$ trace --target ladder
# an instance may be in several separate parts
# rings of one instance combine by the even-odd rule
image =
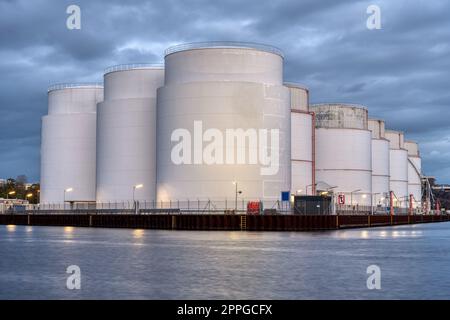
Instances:
[[[240,218],[240,227],[241,231],[246,230],[247,228],[247,216],[245,215],[241,215]]]

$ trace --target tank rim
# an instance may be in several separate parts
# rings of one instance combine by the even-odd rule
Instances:
[[[103,88],[104,86],[102,82],[88,82],[84,83],[59,83],[49,86],[47,92],[58,90],[71,89],[82,89]]]
[[[249,42],[229,41],[210,41],[206,42],[196,42],[180,44],[172,46],[166,49],[164,53],[165,57],[171,54],[190,50],[203,49],[250,49],[263,51],[281,56],[284,60],[284,55],[281,49],[274,46],[260,43]]]
[[[136,70],[143,69],[164,69],[164,63],[133,63],[129,64],[121,64],[110,66],[104,69],[104,75],[105,75],[109,73],[120,71]]]
[[[331,102],[329,103],[318,103],[310,104],[310,108],[312,108],[324,106],[340,106],[344,108],[355,108],[362,109],[366,111],[368,111],[368,108],[365,106],[360,104],[350,103],[335,103]]]
[[[288,81],[287,81],[283,83],[284,86],[289,87],[302,89],[309,92],[309,88],[305,85],[299,83]]]

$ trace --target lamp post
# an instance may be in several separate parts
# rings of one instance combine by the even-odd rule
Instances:
[[[141,184],[138,184],[133,186],[133,202],[136,215],[137,213],[137,205],[135,199],[135,193],[136,189],[139,189],[143,187],[145,185]]]
[[[73,190],[73,188],[69,187],[71,188],[64,189],[63,203],[63,207],[65,211],[66,194],[67,193],[72,192]]]
[[[374,209],[373,208],[374,206],[374,202],[376,205],[376,195],[381,194],[379,193],[372,193],[371,198],[371,215],[375,214],[374,213]],[[374,199],[375,196],[375,201]]]
[[[9,199],[9,195],[13,195],[16,194],[16,191],[11,191],[7,193],[7,199]]]
[[[238,185],[237,181],[233,181],[233,185],[235,185],[235,213],[237,213],[237,208],[238,194],[242,194],[242,191],[238,191]]]
[[[353,193],[355,193],[361,191],[361,189],[358,189],[350,192],[351,198],[351,206],[353,206]]]

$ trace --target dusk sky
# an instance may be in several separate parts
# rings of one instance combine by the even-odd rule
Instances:
[[[26,1],[0,0],[0,179],[25,174],[33,182],[39,180],[41,117],[47,113],[47,87],[55,83],[88,82],[101,82],[104,68],[115,64],[163,61],[163,50],[172,45],[189,42],[224,40],[266,43],[280,48],[285,53],[285,80],[304,84],[310,88],[311,102],[341,102],[362,104],[368,107],[370,116],[385,119],[388,128],[405,131],[407,139],[419,141],[424,174],[436,176],[439,183],[450,183],[450,0],[420,1],[393,0],[379,1],[293,0],[287,1],[201,0],[179,1],[171,0],[149,1],[80,1],[42,0]],[[69,30],[66,26],[67,14],[66,9],[71,3],[81,7],[81,30]],[[365,24],[369,16],[365,11],[371,3],[381,8],[381,30],[369,30]]]

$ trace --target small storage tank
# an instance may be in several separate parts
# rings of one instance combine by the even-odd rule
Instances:
[[[368,125],[369,129],[372,133],[372,185],[373,201],[374,205],[386,205],[390,190],[389,183],[389,167],[390,154],[389,141],[385,137],[385,123],[383,120],[373,119],[369,119]]]
[[[111,67],[105,70],[104,81],[104,89],[105,99],[98,107],[97,154],[97,202],[119,202],[132,200],[134,187],[142,183],[143,187],[135,191],[135,200],[144,201],[155,201],[156,175],[156,91],[164,83],[164,68],[162,64],[132,64]]]
[[[386,130],[385,134],[387,139],[390,141],[390,190],[395,193],[394,202],[394,206],[404,208],[408,207],[409,198],[408,193],[408,154],[404,144],[404,134],[398,131]]]
[[[316,114],[315,160],[316,166],[316,183],[323,183],[332,187],[335,194],[343,194],[346,200],[344,204],[351,204],[351,199],[354,205],[370,205],[372,189],[371,142],[371,133],[368,129],[368,114],[367,109],[359,105],[341,104],[316,104],[310,106],[310,110]]]
[[[419,149],[417,142],[411,141],[405,141],[405,147],[408,152],[408,193],[413,196],[413,208],[421,208],[422,192],[421,175],[422,177],[421,166],[421,159]]]
[[[52,86],[48,90],[48,114],[42,118],[41,144],[41,187],[40,200],[41,204],[62,204],[64,200],[74,202],[95,202],[96,174],[96,111],[97,103],[103,100],[103,84],[61,84]],[[69,192],[65,192],[66,189],[73,189]]]
[[[290,92],[291,108],[291,193],[299,195],[312,195],[314,189],[313,182],[314,178],[313,165],[313,137],[315,129],[313,125],[313,116],[309,111],[309,90],[305,87],[299,84],[291,83],[285,83],[285,86],[289,88]]]
[[[239,209],[244,200],[268,200],[267,206],[273,206],[282,191],[290,191],[290,101],[288,88],[283,86],[283,56],[277,48],[256,44],[223,42],[209,42],[176,46],[166,50],[165,61],[166,70],[165,87],[158,89],[158,168],[157,197],[159,201],[167,203],[171,201],[222,201],[226,200],[230,209],[235,207],[235,181],[242,192],[238,197]]]

